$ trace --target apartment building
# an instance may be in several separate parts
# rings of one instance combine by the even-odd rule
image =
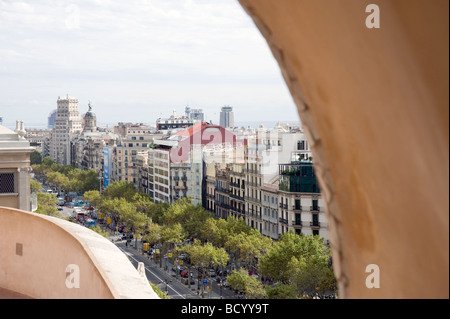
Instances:
[[[155,148],[149,150],[149,154],[151,154],[152,162],[148,161],[153,165],[153,174],[152,178],[153,182],[153,198],[155,202],[166,202],[171,203],[170,192],[171,181],[170,168],[170,154],[171,148],[176,145],[169,141],[157,140],[154,142],[157,143]]]
[[[156,129],[159,131],[166,131],[171,130],[182,129],[190,127],[194,124],[194,120],[187,116],[186,115],[178,116],[174,110],[173,113],[169,118],[158,118],[156,122]]]
[[[246,211],[246,223],[253,228],[257,229],[262,233],[264,233],[263,229],[269,227],[269,220],[274,221],[267,216],[269,208],[271,209],[270,216],[272,216],[273,209],[266,205],[266,215],[268,220],[264,220],[263,199],[263,184],[271,185],[278,175],[280,163],[289,163],[293,160],[298,160],[312,157],[304,134],[301,130],[295,129],[291,129],[279,124],[272,129],[265,129],[261,127],[254,131],[253,135],[248,136],[248,146],[245,153],[245,169],[246,191],[245,203]],[[277,228],[273,222],[271,225],[271,233],[277,233],[272,230]]]
[[[215,213],[215,198],[216,170],[215,165],[210,164],[212,162],[204,161],[205,177],[205,187],[203,191],[203,198],[202,196],[203,201],[202,206],[210,212]]]
[[[137,155],[142,152],[147,151],[154,141],[163,135],[154,133],[154,128],[150,126],[140,125],[131,125],[126,128],[126,135],[119,140],[116,149],[116,180],[121,181],[127,181],[134,184],[137,189],[139,186],[139,182],[137,162]]]
[[[26,132],[25,139],[30,142],[30,146],[33,147],[40,153],[44,156],[45,155],[43,154],[48,155],[48,146],[50,139],[51,134],[51,130],[47,129],[26,129]]]
[[[277,175],[273,180],[267,183],[264,183],[261,189],[262,197],[262,224],[263,224],[261,233],[266,236],[275,239],[279,239],[279,220],[278,213],[279,209],[278,204],[278,190],[279,186],[278,177]]]
[[[212,144],[205,147],[202,150],[204,173],[202,194],[203,192],[202,201],[203,207],[215,214],[220,214],[222,210],[217,211],[216,208],[216,183],[217,179],[216,170],[222,170],[226,168],[226,166],[236,162],[243,162],[244,142],[243,140],[235,145],[231,144]],[[217,196],[218,201],[223,202],[223,197]]]
[[[290,230],[294,230],[298,234],[302,233],[306,235],[318,235],[328,240],[328,224],[326,218],[324,206],[324,202],[320,193],[320,189],[317,181],[312,162],[307,161],[293,162],[289,164],[279,164],[279,189],[278,193],[279,209],[279,229],[280,235]]]
[[[154,148],[149,152],[152,152],[154,157],[155,200],[160,201],[174,202],[177,198],[190,197],[193,204],[204,204],[203,196],[206,188],[206,168],[203,154],[205,149],[222,145],[227,145],[231,146],[231,154],[235,154],[238,144],[235,135],[222,127],[200,122],[190,127],[159,140],[155,140]]]
[[[138,172],[138,185],[137,189],[142,192],[146,194],[149,194],[150,187],[149,182],[149,167],[150,167],[148,163],[149,158],[148,153],[148,149],[147,151],[143,151],[138,153],[136,157],[136,164]]]
[[[237,162],[228,164],[229,170],[229,193],[230,201],[229,214],[236,218],[245,218],[246,209],[245,208],[245,191],[246,187],[245,172],[245,163],[241,162],[242,163]]]
[[[104,176],[105,149],[113,148],[116,146],[120,136],[111,132],[106,129],[97,126],[97,119],[96,115],[93,111],[92,105],[89,103],[87,112],[82,115],[82,132],[71,140],[72,157],[72,164],[78,168],[87,170],[92,169],[97,171],[100,177]],[[109,166],[110,160],[108,157],[108,177],[110,168]],[[106,187],[110,182],[106,182]]]
[[[219,218],[227,219],[230,213],[230,197],[229,186],[230,180],[229,176],[230,170],[229,166],[221,167],[220,164],[216,164],[216,173],[215,171],[216,176],[215,195],[215,216]]]

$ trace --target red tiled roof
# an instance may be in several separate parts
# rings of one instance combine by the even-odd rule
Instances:
[[[181,136],[192,136],[196,133],[200,131],[202,131],[206,128],[212,126],[207,122],[199,122],[194,125],[184,130],[178,132],[174,135]]]

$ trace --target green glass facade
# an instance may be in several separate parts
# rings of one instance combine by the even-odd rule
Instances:
[[[279,186],[280,190],[291,192],[310,193],[320,193],[320,189],[317,181],[312,162],[294,162],[290,164],[279,164]]]

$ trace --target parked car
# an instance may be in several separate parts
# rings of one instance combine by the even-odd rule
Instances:
[[[209,271],[210,277],[216,277],[216,273],[214,269],[210,269]]]
[[[181,277],[186,278],[188,277],[188,269],[185,269],[181,271]],[[191,271],[190,276],[193,277],[193,273]]]

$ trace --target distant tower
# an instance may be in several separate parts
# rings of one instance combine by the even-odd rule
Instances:
[[[233,108],[230,106],[225,106],[221,108],[220,119],[220,126],[227,128],[230,127],[234,127],[234,117]]]
[[[88,112],[84,115],[83,122],[83,132],[93,132],[97,131],[97,125],[96,116],[94,112],[92,110],[92,106],[89,100],[88,108],[89,106]]]
[[[57,112],[56,108],[55,110],[54,110],[49,114],[48,119],[48,129],[53,129],[55,127],[55,123]]]
[[[82,124],[79,116],[78,107],[78,100],[67,95],[65,98],[58,97],[57,104],[57,110],[55,123],[55,127],[53,128],[50,146],[50,157],[57,163],[63,165],[70,165],[72,160],[71,143],[72,138],[82,130]]]

